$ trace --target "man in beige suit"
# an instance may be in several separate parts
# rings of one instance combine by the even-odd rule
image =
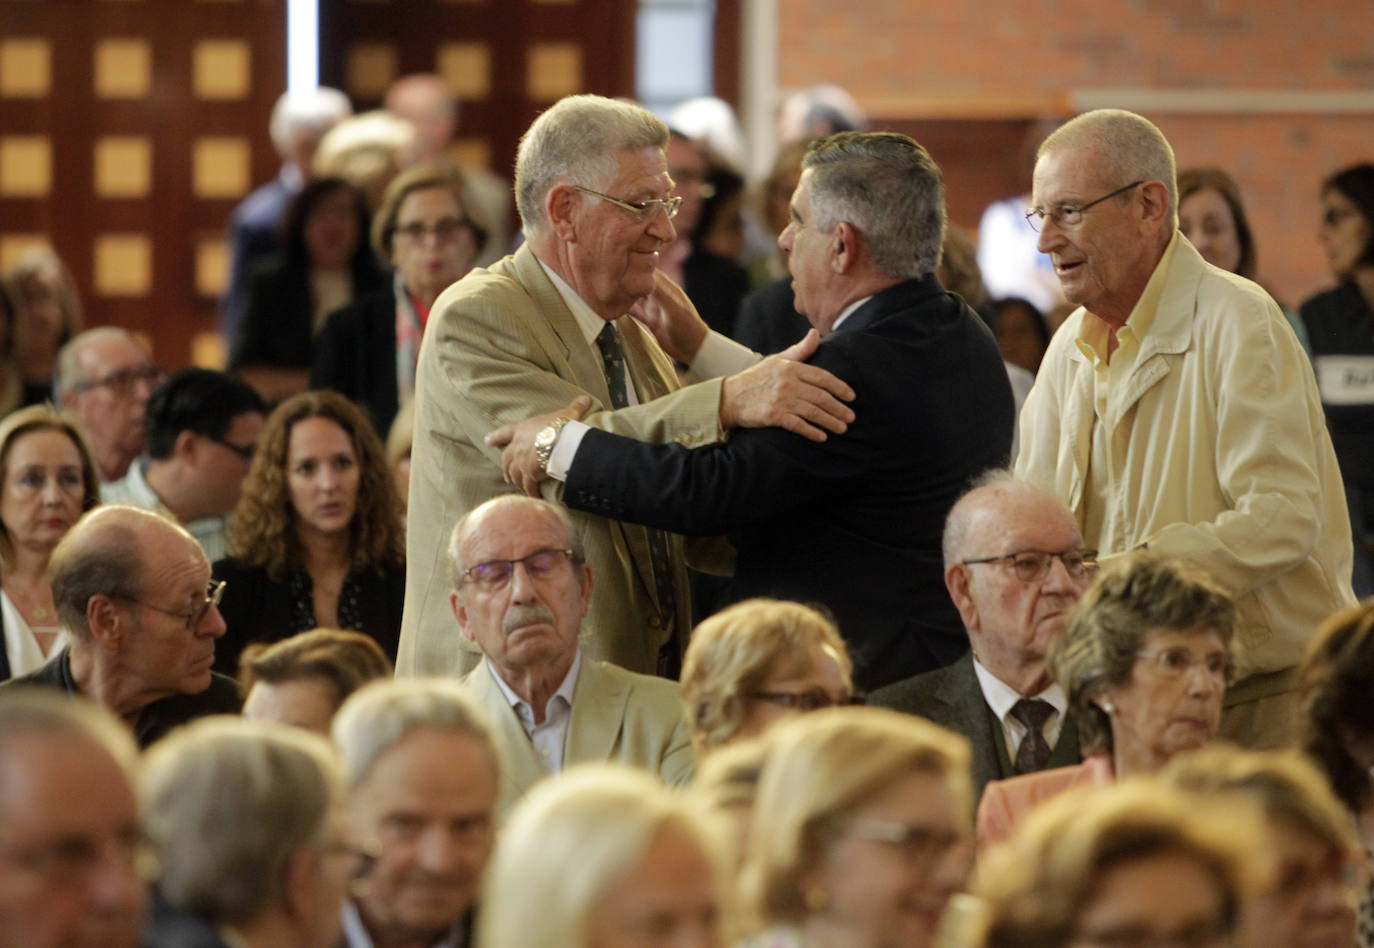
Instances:
[[[517,203],[528,243],[489,269],[476,270],[441,295],[432,310],[419,356],[409,510],[407,589],[398,663],[399,674],[447,674],[471,668],[480,655],[453,636],[444,548],[454,522],[483,501],[514,489],[503,480],[500,450],[483,442],[490,430],[507,423],[553,427],[574,399],[585,396],[587,424],[647,441],[701,444],[718,441],[730,428],[780,425],[822,441],[826,431],[841,432],[854,415],[843,403],[853,390],[823,370],[777,357],[765,359],[716,335],[691,353],[675,347],[671,327],[696,316],[679,288],[655,272],[657,250],[676,239],[671,219],[677,208],[663,153],[668,128],[642,107],[590,95],[566,98],[539,117],[521,141],[516,168]],[[590,605],[590,655],[638,671],[672,673],[689,628],[690,606],[681,537],[578,512],[573,528],[599,581]],[[658,315],[655,333],[672,356],[690,364],[689,380],[712,379],[680,389],[671,361],[629,312],[635,307],[645,318]],[[804,360],[815,347],[814,335],[783,354]],[[551,462],[576,445],[563,438]],[[543,496],[556,498],[560,486],[550,480]]]
[[[460,683],[487,714],[503,759],[499,805],[503,811],[537,781],[575,763],[616,761],[652,770],[668,783],[683,785],[693,773],[693,754],[677,683],[628,671],[582,655],[578,634],[590,602],[594,576],[565,509],[544,500],[507,495],[485,502],[455,526],[448,549],[452,585],[451,604],[463,636],[486,656]]]

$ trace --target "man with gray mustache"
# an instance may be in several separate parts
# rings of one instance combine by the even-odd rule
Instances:
[[[488,715],[503,760],[499,808],[504,812],[533,783],[576,763],[613,761],[645,768],[672,785],[686,784],[695,766],[677,683],[629,671],[582,655],[578,637],[591,600],[594,575],[565,509],[543,500],[507,494],[479,505],[455,524],[448,547],[452,607],[463,636],[483,652],[484,660],[461,680],[461,685]]]

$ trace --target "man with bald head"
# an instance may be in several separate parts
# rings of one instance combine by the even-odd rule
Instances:
[[[177,725],[207,714],[238,713],[240,702],[235,681],[211,671],[216,641],[226,629],[217,606],[225,584],[211,581],[210,566],[199,544],[185,529],[156,513],[136,507],[100,506],[83,517],[58,544],[52,555],[49,572],[57,612],[71,643],[40,669],[4,684],[4,689],[40,685],[93,699],[131,727],[140,746],[147,746]]]
[[[868,703],[919,714],[970,739],[974,782],[979,794],[988,781],[1040,769],[1079,763],[1077,730],[1063,689],[1050,678],[1045,659],[1050,644],[1063,628],[1067,613],[1087,586],[1096,566],[1069,511],[1046,491],[1000,471],[987,475],[955,503],[947,518],[943,540],[944,582],[969,634],[970,652],[952,665],[874,691]]]
[[[1260,286],[1208,264],[1178,230],[1174,153],[1160,130],[1143,117],[1121,110],[1098,110],[1076,117],[1046,138],[1037,153],[1029,221],[1040,233],[1038,250],[1049,255],[1066,300],[1078,307],[1054,336],[1022,412],[1016,474],[1047,488],[1071,509],[1087,543],[1108,557],[1142,547],[1189,562],[1214,577],[1236,601],[1238,633],[1232,647],[1238,679],[1227,691],[1221,735],[1254,747],[1286,744],[1297,710],[1295,670],[1312,630],[1331,612],[1355,601],[1351,587],[1352,541],[1342,482],[1310,363],[1278,306]]]
[[[70,700],[40,689],[0,689],[0,948],[135,948],[139,943],[147,900],[142,873],[148,869],[133,778],[138,752],[128,734],[108,714],[87,702]]]
[[[503,810],[538,780],[575,763],[617,761],[649,769],[671,784],[684,784],[693,773],[693,756],[678,683],[628,671],[583,655],[579,639],[583,619],[588,613],[594,576],[567,512],[544,500],[507,495],[482,504],[456,524],[449,545],[452,608],[463,637],[486,657],[461,683],[488,716],[503,757],[501,800]]]
[[[110,483],[125,476],[132,461],[143,452],[146,438],[145,425],[146,406],[162,375],[143,346],[122,328],[106,326],[87,330],[67,342],[58,354],[54,385],[54,400],[74,415],[86,435],[102,482]]]

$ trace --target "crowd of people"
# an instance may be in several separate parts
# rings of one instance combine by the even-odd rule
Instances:
[[[752,211],[734,129],[717,103],[690,103],[666,123],[632,102],[572,95],[539,114],[520,142],[512,185],[447,158],[458,116],[437,77],[409,76],[361,117],[333,89],[281,98],[271,122],[283,169],[234,212],[228,370],[158,368],[141,341],[115,326],[88,328],[70,275],[51,251],[23,259],[0,291],[0,948],[417,948],[1221,946],[1374,946],[1374,609],[1368,555],[1374,404],[1374,165],[1353,166],[1322,182],[1320,239],[1338,286],[1292,309],[1257,284],[1257,253],[1238,184],[1221,168],[1176,169],[1170,143],[1145,117],[1107,108],[1036,131],[1028,192],[990,207],[976,241],[947,223],[942,169],[917,141],[867,126],[841,89],[806,89],[779,110],[779,156]]]

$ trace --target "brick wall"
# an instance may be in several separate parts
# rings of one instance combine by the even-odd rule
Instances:
[[[882,126],[918,130],[932,121],[964,124],[961,149],[932,139],[931,150],[944,164],[963,160],[980,145],[1006,151],[1006,122],[1071,112],[1076,102],[1112,103],[1103,90],[1217,92],[1200,115],[1194,98],[1185,109],[1140,108],[1159,125],[1174,146],[1180,166],[1215,163],[1234,173],[1244,192],[1259,248],[1261,279],[1282,299],[1295,303],[1331,282],[1315,242],[1318,185],[1324,174],[1353,162],[1374,159],[1374,108],[1367,115],[1250,112],[1226,96],[1251,91],[1369,94],[1374,100],[1374,2],[1367,0],[868,0],[779,0],[779,85],[785,89],[827,80],[848,87]],[[947,167],[952,218],[973,229],[985,194],[1015,191],[1014,171],[997,174],[985,160],[967,168]]]

